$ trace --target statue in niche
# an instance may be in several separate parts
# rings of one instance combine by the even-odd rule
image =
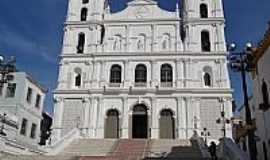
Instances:
[[[138,42],[137,43],[137,49],[140,50],[144,50],[145,45],[142,39],[143,38],[139,38]]]
[[[121,38],[118,36],[116,36],[114,40],[113,46],[113,50],[117,51],[121,50]]]
[[[162,48],[163,50],[167,49],[167,40],[163,40],[162,44]]]
[[[165,50],[170,48],[170,39],[169,35],[164,35],[163,38],[162,45],[162,49]]]

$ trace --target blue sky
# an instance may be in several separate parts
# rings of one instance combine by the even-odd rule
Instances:
[[[42,83],[49,91],[45,105],[46,110],[50,112],[52,111],[52,104],[51,91],[55,88],[57,77],[57,70],[58,56],[61,52],[61,45],[63,30],[63,25],[65,18],[67,4],[67,0],[25,0],[21,1],[1,0],[0,3],[0,54],[8,57],[12,55],[16,56],[17,60],[17,66],[19,70],[28,72],[36,79]],[[245,42],[250,41],[255,44],[262,38],[267,26],[267,24],[270,19],[270,0],[224,0],[224,4],[226,17],[226,27],[227,43],[234,42],[238,44],[239,48],[243,48]],[[232,81],[232,85],[235,90],[235,98],[239,105],[241,102],[241,97],[240,78],[238,73],[231,73]],[[172,0],[170,4],[167,0],[160,0],[160,4],[162,7],[170,10],[174,8],[174,4],[176,0]],[[115,2],[123,1],[125,0],[112,0]]]

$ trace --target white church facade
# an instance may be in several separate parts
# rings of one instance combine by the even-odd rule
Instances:
[[[223,11],[222,0],[184,0],[175,4],[174,11],[169,11],[160,7],[156,1],[150,0],[134,0],[127,3],[125,8],[117,12],[111,12],[110,4],[104,0],[69,0],[68,12],[64,30],[63,47],[60,57],[58,84],[54,94],[55,103],[54,108],[53,133],[53,141],[59,140],[75,128],[79,128],[83,137],[100,139],[107,138],[146,138],[157,139],[161,138],[172,139],[189,139],[196,131],[199,136],[205,127],[210,134],[210,139],[217,140],[223,136],[222,130],[224,126],[215,122],[220,118],[223,110],[226,118],[232,118],[232,108],[231,104],[232,94],[227,66],[227,53],[224,31],[225,21]],[[225,125],[226,136],[231,137],[231,125]]]

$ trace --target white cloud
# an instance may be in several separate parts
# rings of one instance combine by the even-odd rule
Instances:
[[[13,48],[17,48],[15,49],[21,52],[19,54],[23,53],[31,55],[39,56],[48,62],[53,63],[55,63],[57,58],[50,47],[43,44],[41,44],[34,40],[25,36],[24,35],[14,31],[10,30],[6,27],[2,25],[0,28],[0,45],[2,45]]]

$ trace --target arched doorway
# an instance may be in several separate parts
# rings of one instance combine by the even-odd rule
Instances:
[[[119,138],[119,112],[117,110],[113,109],[112,109],[107,112],[107,116],[105,122],[105,138]]]
[[[148,138],[148,122],[147,107],[145,105],[139,104],[140,105],[136,105],[133,109],[132,120],[132,138]]]
[[[163,139],[174,139],[175,137],[175,124],[174,120],[173,113],[172,111],[168,109],[165,109],[161,111],[160,116],[159,125],[160,123],[159,127],[160,131],[160,138]]]

